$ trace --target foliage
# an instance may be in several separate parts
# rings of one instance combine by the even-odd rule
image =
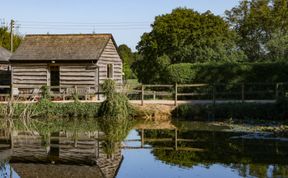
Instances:
[[[51,118],[57,118],[62,117],[73,118],[75,117],[80,118],[84,118],[97,117],[97,113],[100,105],[97,103],[84,103],[80,102],[60,103],[54,103],[46,99],[44,99],[36,103],[29,104],[17,103],[13,104],[13,117],[16,118],[20,117],[23,112],[27,107],[27,105],[30,105],[29,109],[34,112],[30,115],[34,118],[40,118],[44,119]],[[1,104],[1,108],[0,117],[4,117],[4,111],[6,111],[7,105]]]
[[[120,56],[123,61],[123,70],[125,75],[125,79],[132,79],[136,77],[131,68],[131,66],[136,59],[136,57],[134,53],[132,51],[127,45],[123,44],[118,47],[118,51]]]
[[[172,111],[172,115],[174,118],[178,118],[191,120],[224,119],[224,120],[231,119],[249,119],[256,120],[254,119],[267,120],[288,120],[288,99],[282,99],[275,103],[264,104],[256,103],[234,103],[218,104],[214,106],[212,105],[179,105],[176,109]]]
[[[148,33],[143,34],[137,48],[142,56],[142,58],[138,59],[133,67],[138,78],[141,82],[150,83],[158,79],[158,69],[163,67],[162,63],[157,60],[163,56],[168,56],[170,64],[181,63],[208,62],[206,61],[241,61],[245,59],[245,55],[236,48],[234,41],[236,37],[234,32],[230,30],[228,25],[221,17],[213,15],[211,12],[199,13],[190,9],[182,8],[177,8],[172,11],[172,13],[159,16],[156,17],[154,22],[152,25],[152,31]]]
[[[274,60],[270,58],[268,59],[266,58],[272,56],[276,58],[275,60],[280,57],[272,50],[274,49],[268,48],[269,44],[267,44],[270,40],[275,41],[278,37],[272,34],[279,33],[284,35],[287,34],[288,28],[288,5],[287,7],[288,1],[286,0],[251,0],[253,1],[242,0],[239,5],[226,12],[226,18],[230,25],[236,32],[239,36],[237,43],[241,50],[243,50],[248,57],[250,61],[269,60]],[[272,53],[273,55],[269,54]]]
[[[50,92],[48,86],[45,86],[45,85],[41,87],[41,98],[44,99],[50,99],[51,97]]]
[[[274,82],[286,82],[288,77],[288,73],[287,71],[288,63],[277,63],[195,63],[197,64],[186,63],[170,65],[167,69],[167,71],[165,83],[185,83],[183,84],[192,83],[211,83],[209,84],[217,83],[234,84],[241,83],[245,83]]]
[[[105,133],[105,142],[102,144],[107,154],[110,155],[117,149],[117,144],[119,147],[119,142],[121,142],[127,135],[130,129],[131,124],[131,120],[129,118],[129,111],[131,107],[128,100],[126,96],[120,93],[116,93],[115,88],[115,82],[112,80],[106,80],[103,85],[103,89],[106,94],[106,100],[101,103],[98,114],[99,118],[99,124],[100,130]]]
[[[288,51],[288,31],[287,33],[283,33],[279,31],[272,34],[272,38],[267,42],[267,48],[269,52],[269,54],[268,54],[270,59],[276,61],[287,61]]]
[[[0,46],[1,46],[9,50],[11,49],[11,41],[10,43],[11,36],[9,30],[8,32],[8,27],[0,27]],[[20,44],[22,40],[22,36],[15,34],[17,35],[13,35],[13,46],[14,46],[13,50],[15,51],[18,47]]]

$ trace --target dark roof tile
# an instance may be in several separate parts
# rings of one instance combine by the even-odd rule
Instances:
[[[113,38],[111,34],[76,34],[52,35],[48,34],[46,35],[26,35],[24,40],[16,51],[10,59],[10,61],[27,60],[97,60],[100,56],[105,47],[110,39]]]

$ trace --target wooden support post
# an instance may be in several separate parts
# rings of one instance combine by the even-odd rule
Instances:
[[[12,101],[13,98],[13,83],[11,83],[10,88],[10,97]]]
[[[13,129],[10,134],[10,148],[13,149],[14,147],[14,134],[13,136],[14,132]]]
[[[99,158],[100,149],[100,145],[99,140],[100,139],[99,136],[99,131],[97,131],[96,134],[96,141],[95,145],[96,143],[95,152],[96,158]]]
[[[216,103],[216,88],[214,83],[213,85],[213,103],[214,107]]]
[[[141,104],[143,107],[144,103],[144,85],[142,85],[141,88]]]
[[[178,132],[176,127],[175,132],[175,139],[174,137],[175,141],[175,150],[178,150],[178,142],[177,144],[178,140]]]
[[[275,99],[277,100],[279,96],[279,85],[281,84],[277,83],[276,82],[275,93]]]
[[[145,143],[145,142],[144,138],[145,140],[144,136],[145,137],[144,133],[144,129],[142,129],[141,132],[141,148],[143,148]]]
[[[13,31],[15,23],[16,22],[12,19],[10,23],[10,49],[11,53],[13,53],[14,47],[14,42],[13,44],[14,38],[13,40],[14,35],[13,34],[14,32]]]
[[[175,96],[174,101],[174,105],[177,106],[178,90],[178,86],[176,82],[175,87],[175,93],[174,98]]]
[[[243,82],[241,85],[241,98],[243,104],[245,101],[245,86]]]

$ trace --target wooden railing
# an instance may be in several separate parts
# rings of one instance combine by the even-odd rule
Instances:
[[[177,105],[179,101],[198,100],[202,100],[209,101],[214,104],[220,100],[232,100],[240,102],[244,102],[250,100],[274,100],[280,97],[288,97],[288,83],[243,83],[230,85],[218,83],[216,84],[205,84],[185,84],[163,85],[138,85],[126,90],[124,86],[118,86],[118,88],[122,88],[121,91],[127,94],[130,100],[139,100],[142,106],[146,100],[168,100],[176,105]],[[79,86],[69,87],[53,86],[48,88],[53,100],[71,100],[75,94],[86,100],[90,100],[93,98],[99,100],[101,95],[104,93],[99,85],[99,87]],[[6,100],[13,95],[13,97],[19,97],[28,100],[32,98],[36,98],[41,96],[41,90],[39,86],[23,87],[21,88],[14,85],[11,92],[11,86],[7,85],[2,85],[0,88],[0,101]],[[137,99],[133,98],[130,96],[137,96]]]
[[[242,102],[249,100],[275,100],[281,96],[288,97],[288,83],[246,83],[234,84],[229,90],[229,85],[220,83],[214,84],[201,84],[186,84],[164,85],[140,85],[133,87],[137,89],[135,89],[125,92],[129,95],[140,95],[141,105],[144,105],[144,101],[147,100],[147,96],[152,96],[151,100],[156,100],[164,96],[165,100],[174,100],[174,105],[177,105],[179,100],[200,100],[202,99],[188,99],[195,97],[206,97],[202,100],[209,100],[214,104],[215,104],[217,100],[236,100]],[[229,97],[229,95],[236,95],[233,97]]]
[[[97,98],[99,101],[100,95],[105,93],[99,91],[98,88],[86,86],[63,87],[61,86],[50,86],[46,88],[49,92],[50,97],[51,96],[53,100],[60,100],[73,99],[74,95],[78,95],[76,97],[83,98],[86,100],[90,99],[92,96]],[[24,100],[29,100],[34,99],[36,100],[41,97],[42,93],[42,91],[41,87],[37,86],[25,87],[17,88],[19,87],[15,86],[11,89],[11,86],[0,86],[0,101],[5,101],[10,97],[17,97]]]

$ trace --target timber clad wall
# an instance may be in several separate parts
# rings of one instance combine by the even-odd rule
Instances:
[[[107,77],[107,64],[113,64],[113,80],[118,84],[122,84],[122,61],[112,40],[110,39],[101,56],[100,57],[99,61],[97,63],[99,67],[99,76],[100,84],[102,84]]]
[[[72,87],[76,85],[79,86],[92,87],[96,87],[97,83],[97,79],[98,79],[97,75],[97,71],[94,67],[94,69],[87,69],[88,65],[71,65],[67,66],[60,66],[60,83],[61,87]]]
[[[118,53],[116,44],[111,34],[80,34],[72,35],[69,34],[65,35],[27,35],[15,53],[11,56],[10,60],[12,68],[11,72],[13,88],[39,88],[44,85],[50,85],[51,76],[53,85],[59,85],[64,88],[68,88],[76,86],[83,87],[89,87],[90,89],[98,91],[98,85],[101,84],[108,78],[107,73],[107,65],[109,65],[109,76],[118,84],[122,84],[122,61]],[[59,66],[59,76],[57,72],[58,68],[52,66]]]
[[[12,81],[13,87],[18,88],[24,88],[26,87],[31,88],[31,86],[39,87],[39,88],[44,85],[47,85],[47,64],[34,64],[28,65],[18,64],[20,65],[14,64],[12,70]]]

